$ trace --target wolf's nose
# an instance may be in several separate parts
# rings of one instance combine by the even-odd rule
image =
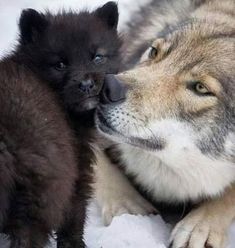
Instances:
[[[101,96],[100,100],[102,104],[104,104],[117,103],[125,100],[126,96],[127,89],[125,85],[117,78],[112,74],[108,74],[105,76],[103,88],[102,89]]]
[[[90,92],[93,88],[95,84],[93,80],[91,79],[86,79],[88,80],[84,80],[80,82],[78,86],[81,91],[85,93],[90,93]]]

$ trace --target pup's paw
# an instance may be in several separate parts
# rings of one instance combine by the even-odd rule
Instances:
[[[170,247],[173,248],[225,248],[227,241],[227,236],[228,226],[224,219],[222,215],[224,213],[214,211],[212,209],[202,206],[195,210],[194,210],[181,221],[177,224],[173,231],[170,239],[171,243]]]
[[[117,192],[117,195],[106,199],[107,200],[103,202],[102,211],[102,215],[103,221],[105,225],[109,225],[112,221],[113,217],[122,215],[123,214],[132,214],[136,215],[140,214],[141,215],[156,214],[158,213],[156,209],[146,200],[136,192],[136,194],[126,195],[119,195]]]

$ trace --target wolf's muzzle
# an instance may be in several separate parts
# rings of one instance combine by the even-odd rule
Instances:
[[[108,104],[119,103],[123,102],[126,98],[126,94],[127,90],[126,86],[117,78],[112,74],[108,74],[105,76],[104,83],[103,88],[102,88],[100,100],[101,104]]]

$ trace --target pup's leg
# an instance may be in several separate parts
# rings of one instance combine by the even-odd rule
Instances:
[[[58,227],[62,220],[65,208],[69,202],[72,193],[73,181],[74,177],[69,174],[74,172],[69,170],[59,171],[58,165],[60,162],[66,165],[67,162],[60,161],[55,158],[53,162],[55,162],[54,167],[47,158],[26,152],[25,154],[19,155],[20,159],[15,160],[13,164],[9,165],[12,169],[14,166],[18,169],[14,179],[14,186],[12,189],[11,202],[8,214],[7,222],[3,231],[10,236],[11,244],[11,248],[44,248],[48,241],[52,231]],[[64,166],[59,169],[65,168]]]
[[[74,190],[74,194],[71,203],[70,208],[66,212],[64,221],[57,232],[57,248],[81,248],[85,247],[83,239],[84,228],[86,217],[86,211],[89,199],[92,197],[92,188],[91,184],[93,180],[93,168],[91,165],[93,161],[93,153],[89,145],[88,147],[83,145],[84,152],[80,150],[80,159],[77,166],[81,167],[79,169],[79,179],[76,183]]]
[[[72,201],[71,207],[66,213],[65,219],[63,223],[57,233],[57,248],[84,248],[85,244],[83,240],[83,234],[86,216],[86,209],[88,197],[88,193],[90,195],[89,185],[85,181],[83,182],[82,180],[86,180],[86,178],[82,176],[76,186],[76,191]]]
[[[49,237],[54,227],[56,222],[52,220],[54,214],[52,211],[57,211],[58,215],[58,219],[61,220],[61,209],[58,209],[58,207],[52,203],[50,197],[45,196],[49,193],[44,191],[40,193],[36,190],[30,189],[31,185],[28,190],[26,187],[19,185],[15,186],[18,188],[14,195],[14,200],[11,204],[10,217],[3,231],[8,234],[10,238],[11,242],[11,248],[43,248],[49,240]],[[49,191],[53,190],[52,188],[48,189]]]
[[[26,228],[20,228],[20,230],[16,230],[10,234],[11,236],[11,243],[10,248],[44,248],[48,241],[49,237],[49,231],[47,235],[43,234],[40,229],[37,229],[33,227],[32,228],[30,231],[28,227],[24,227]],[[37,233],[38,235],[35,234]]]
[[[78,201],[73,203],[73,207],[69,212],[67,217],[64,223],[60,229],[57,234],[57,248],[84,248],[85,244],[83,240],[83,233],[85,221],[86,212],[86,208],[84,204],[84,199],[80,198],[81,199],[77,198],[76,201]]]
[[[120,171],[118,167],[112,164],[105,155],[101,152],[97,152],[96,155],[97,160],[97,164],[94,166],[95,170],[95,174],[94,193],[99,205],[100,205],[102,212],[103,222],[107,225],[111,223],[113,217],[126,213],[133,214],[139,214],[144,215],[156,212],[155,208],[146,200],[140,195],[130,183],[123,173]]]
[[[215,248],[225,248],[226,246],[228,229],[232,222],[235,217],[235,186],[226,191],[223,196],[215,200],[211,200],[204,203],[196,209],[192,211],[181,221],[177,224],[172,233],[171,240],[172,241],[171,246],[173,248],[202,248],[206,247]]]

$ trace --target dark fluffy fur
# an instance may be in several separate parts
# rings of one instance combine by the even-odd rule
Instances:
[[[76,185],[76,191],[73,198],[72,209],[67,212],[65,222],[58,233],[58,247],[82,247],[81,242],[85,217],[86,202],[90,195],[91,190],[90,185],[92,178],[92,169],[91,165],[94,160],[94,155],[89,144],[93,141],[93,120],[94,110],[99,100],[99,94],[103,84],[103,80],[106,73],[117,73],[120,63],[119,50],[122,43],[117,34],[118,14],[117,4],[109,2],[93,12],[84,11],[79,13],[69,12],[62,11],[56,15],[39,13],[34,10],[30,9],[23,11],[20,20],[20,42],[16,53],[19,60],[38,75],[42,79],[46,81],[60,96],[61,102],[68,114],[67,116],[70,123],[77,136],[76,146],[79,150],[78,165],[81,175],[80,179]]]
[[[52,231],[57,229],[61,224],[63,220],[65,212],[70,204],[75,180],[78,175],[76,165],[76,158],[73,146],[73,137],[63,112],[59,106],[57,98],[47,85],[37,79],[34,74],[23,65],[18,64],[15,60],[15,57],[9,57],[0,62],[0,150],[0,231],[8,234],[11,240],[11,248],[41,248],[45,246]]]
[[[66,107],[70,112],[80,112],[92,109],[96,106],[99,97],[98,95],[101,88],[105,73],[114,73],[118,72],[120,62],[119,49],[122,43],[117,34],[118,12],[117,5],[112,2],[108,2],[107,4],[93,12],[84,11],[79,13],[62,11],[55,16],[48,12],[44,14],[36,12],[35,10],[29,9],[23,11],[20,20],[20,43],[17,50],[17,54],[23,63],[33,70],[39,77],[47,81],[53,88],[59,92]]]

